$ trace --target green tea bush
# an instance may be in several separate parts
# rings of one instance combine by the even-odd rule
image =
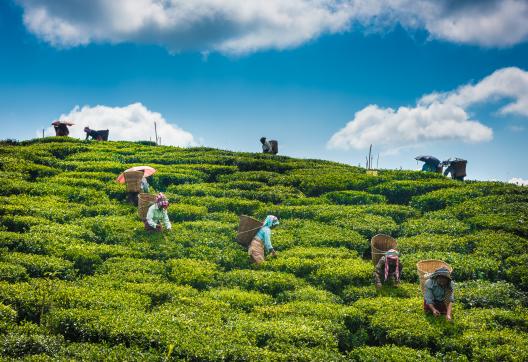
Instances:
[[[423,311],[422,301],[417,299],[383,298],[378,298],[374,299],[361,299],[352,305],[359,310],[362,314],[363,323],[367,323],[367,327],[370,337],[383,344],[395,344],[399,346],[406,346],[419,349],[435,347],[442,343],[442,336],[437,327],[429,322],[428,318]]]
[[[441,215],[432,215],[426,214],[425,216],[420,218],[407,220],[402,225],[402,234],[406,236],[411,236],[424,233],[433,234],[463,235],[469,233],[471,229],[469,225],[452,217]]]
[[[19,265],[27,270],[27,273],[32,277],[44,277],[51,276],[64,279],[73,279],[75,276],[75,271],[71,262],[57,257],[51,256],[11,252],[0,257],[3,261],[17,265]]]
[[[212,289],[204,293],[204,296],[211,299],[226,302],[229,306],[247,311],[251,311],[254,307],[271,304],[273,303],[273,299],[271,296],[255,291],[247,291],[234,288],[229,289],[227,288],[221,288],[219,289]]]
[[[222,275],[224,285],[228,287],[240,287],[244,289],[260,291],[260,292],[274,296],[282,292],[294,290],[307,284],[303,281],[290,274],[277,272],[256,270],[233,270]]]
[[[188,284],[196,288],[202,289],[212,285],[215,281],[218,275],[218,271],[216,265],[210,262],[204,260],[184,259],[176,259],[168,261],[168,266],[170,270],[169,279],[178,284]]]
[[[440,252],[447,251],[451,251],[465,254],[473,252],[475,246],[475,242],[470,236],[464,237],[458,237],[446,234],[433,234],[423,233],[414,236],[398,238],[398,248],[401,253],[406,254],[419,252],[436,251]]]
[[[385,195],[390,203],[401,204],[407,204],[413,196],[424,194],[437,189],[452,187],[458,184],[454,181],[443,179],[434,180],[430,179],[431,180],[399,180],[382,183],[378,185],[370,187],[368,191],[375,194]]]
[[[207,207],[201,206],[190,205],[180,204],[171,204],[168,210],[168,215],[171,222],[190,221],[200,219],[207,215],[208,211]]]
[[[35,355],[44,354],[50,357],[56,355],[64,342],[64,338],[59,335],[49,335],[46,330],[40,328],[36,325],[27,323],[21,326],[0,337],[0,350],[2,351],[2,355],[14,358],[18,358],[30,355]]]
[[[10,328],[16,323],[17,313],[16,311],[9,306],[0,303],[0,332],[2,333],[6,330]]]
[[[15,264],[3,262],[0,262],[0,280],[11,282],[24,281],[28,279],[29,277],[25,267]]]
[[[492,308],[496,307],[501,308],[506,308],[510,309],[522,305],[526,300],[525,298],[512,284],[501,281],[494,283],[482,280],[473,280],[457,284],[457,301],[461,302],[464,306],[472,308],[478,307],[481,308]]]
[[[467,188],[469,187],[457,187],[453,188],[446,188],[437,190],[421,195],[412,197],[411,206],[412,206],[425,212],[438,210],[450,206],[462,203],[463,202],[484,195],[483,191]]]
[[[328,261],[322,264],[320,268],[313,272],[310,278],[318,285],[322,286],[333,292],[338,293],[346,286],[352,284],[359,285],[371,282],[372,276],[372,264],[359,259],[346,259],[342,260],[330,259]]]
[[[402,205],[374,204],[376,205],[367,205],[359,209],[362,211],[370,214],[377,215],[392,218],[395,222],[399,224],[403,222],[408,219],[417,217],[420,214],[416,210],[411,207]]]
[[[416,362],[429,361],[439,361],[438,359],[430,355],[428,351],[419,349],[413,349],[408,347],[391,345],[385,346],[365,346],[354,349],[347,356],[350,361],[364,362],[369,361],[378,361],[397,362],[412,361]]]
[[[107,274],[118,280],[121,280],[131,282],[157,282],[166,281],[166,265],[160,261],[135,258],[125,258],[115,257],[105,261],[98,270],[98,274]]]
[[[375,204],[386,203],[386,198],[382,195],[371,194],[367,192],[361,191],[337,191],[333,192],[327,193],[322,196],[330,202],[334,204],[343,205],[358,205]]]
[[[198,197],[192,196],[190,197],[181,197],[177,200],[182,203],[200,206],[205,206],[211,212],[233,212],[237,214],[252,214],[260,207],[261,203],[257,201],[247,200],[234,198],[214,197],[207,196],[205,197]]]

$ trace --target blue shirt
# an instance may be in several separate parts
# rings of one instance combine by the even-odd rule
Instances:
[[[264,244],[266,251],[273,249],[273,247],[271,243],[271,231],[270,227],[266,226],[264,226],[257,232],[256,237],[261,240]]]
[[[435,278],[429,278],[425,283],[425,289],[424,298],[427,304],[438,304],[444,302],[446,289],[442,288],[438,283]],[[454,285],[453,281],[450,281],[450,285],[451,293],[448,298],[449,302],[454,302]]]

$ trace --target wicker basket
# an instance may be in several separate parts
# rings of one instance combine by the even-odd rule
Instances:
[[[126,184],[126,188],[127,192],[138,192],[138,194],[141,190],[140,185],[141,187],[141,181],[144,175],[144,171],[128,171],[124,173],[124,176]]]
[[[239,220],[239,225],[237,233],[237,242],[247,248],[258,231],[263,225],[263,223],[251,217],[244,215],[240,215]]]
[[[269,142],[271,146],[271,153],[275,155],[276,154],[278,153],[278,141],[274,140],[269,140]]]
[[[385,253],[387,251],[391,249],[397,249],[397,240],[388,235],[382,234],[378,234],[371,238],[371,256],[373,264],[377,265],[378,262]]]
[[[146,217],[149,207],[156,202],[156,199],[157,195],[153,194],[144,193],[140,193],[138,199],[138,214],[141,220],[144,221],[146,220]]]
[[[416,263],[417,270],[419,277],[422,294],[425,290],[425,282],[430,276],[433,272],[442,267],[446,267],[449,271],[451,273],[453,269],[450,265],[440,260],[423,260]]]

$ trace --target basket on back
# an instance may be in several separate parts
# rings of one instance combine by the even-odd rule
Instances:
[[[263,225],[263,223],[251,217],[244,215],[240,215],[239,220],[239,225],[237,233],[237,242],[247,248],[258,231]]]
[[[451,274],[453,268],[448,264],[443,261],[439,260],[422,260],[416,264],[420,282],[420,286],[423,294],[425,287],[425,282],[431,275],[433,273],[439,268],[444,267],[448,269]]]
[[[146,220],[146,216],[149,208],[152,205],[156,202],[156,194],[140,193],[138,197],[138,213],[141,220],[144,221]]]
[[[277,154],[278,152],[278,141],[276,140],[269,140],[269,142],[271,146],[271,153],[273,154]]]
[[[385,252],[391,249],[397,249],[397,240],[388,235],[382,234],[378,234],[371,238],[371,256],[373,264],[376,265],[383,255],[384,256]]]
[[[141,190],[141,186],[140,188],[142,177],[143,179],[144,172],[142,171],[128,171],[124,173],[124,176],[126,184],[126,191],[129,192],[138,192],[138,194]]]

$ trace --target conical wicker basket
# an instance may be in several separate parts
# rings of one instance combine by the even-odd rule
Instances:
[[[376,265],[381,257],[385,254],[385,252],[391,249],[397,249],[397,240],[388,235],[382,234],[378,234],[371,238],[371,256],[373,264]]]
[[[124,176],[126,184],[126,188],[127,192],[140,192],[141,190],[140,185],[144,174],[143,171],[129,171],[124,173]]]
[[[237,233],[237,242],[247,248],[258,231],[263,225],[263,223],[249,216],[243,215],[239,215],[239,225]]]
[[[451,274],[453,269],[450,265],[443,261],[439,260],[421,260],[416,265],[421,289],[423,294],[425,290],[425,281],[430,277],[433,272],[442,267],[444,267],[448,269]]]
[[[149,207],[156,202],[156,194],[140,193],[138,197],[138,214],[141,220],[144,221],[146,220],[146,217]]]

